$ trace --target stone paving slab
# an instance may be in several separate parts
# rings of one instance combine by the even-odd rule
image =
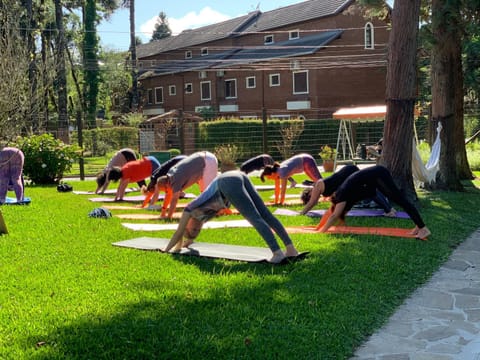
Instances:
[[[395,312],[385,326],[372,335],[364,344],[357,349],[352,360],[480,360],[480,229],[475,232],[453,252],[449,259],[432,277],[428,283],[414,292]]]

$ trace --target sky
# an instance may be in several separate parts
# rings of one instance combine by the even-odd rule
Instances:
[[[173,36],[186,29],[192,29],[238,17],[258,9],[263,12],[302,2],[303,0],[182,0],[170,1],[146,0],[135,0],[135,8],[136,36],[140,37],[143,43],[149,42],[159,13],[163,11],[166,15]],[[129,13],[126,9],[116,11],[109,20],[104,20],[97,29],[102,46],[112,50],[124,51],[128,49],[130,44],[129,25]]]

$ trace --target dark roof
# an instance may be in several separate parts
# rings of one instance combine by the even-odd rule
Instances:
[[[182,48],[186,48],[197,45],[234,36],[238,33],[243,32],[245,26],[249,26],[254,19],[261,13],[256,11],[243,16],[218,23],[191,30],[185,30],[178,35],[169,37],[137,46],[137,58],[141,58],[151,56],[160,53]]]
[[[265,31],[314,19],[320,18],[337,14],[345,9],[353,0],[310,0],[262,13],[255,22],[245,29],[245,32]]]
[[[305,36],[298,39],[280,42],[270,45],[234,49],[227,51],[185,60],[171,61],[157,64],[149,69],[145,69],[143,73],[148,72],[148,76],[159,75],[198,70],[211,69],[227,68],[231,66],[254,63],[260,61],[291,57],[295,57],[314,53],[315,52],[337,38],[342,34],[343,30],[334,30]]]
[[[137,46],[137,57],[140,59],[176,49],[184,49],[213,41],[241,35],[247,33],[272,30],[276,28],[294,24],[314,19],[338,14],[351,4],[355,0],[309,0],[292,5],[265,12],[255,11],[243,16],[238,17],[233,19],[191,30],[184,31],[178,35],[166,38]]]

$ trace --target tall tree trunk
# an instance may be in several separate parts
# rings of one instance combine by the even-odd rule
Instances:
[[[386,94],[387,112],[385,121],[384,138],[382,154],[384,165],[389,168],[397,184],[408,199],[416,201],[416,194],[413,182],[412,171],[412,150],[414,111],[416,97],[416,66],[417,40],[420,6],[420,0],[404,0],[396,2],[392,15],[392,30],[390,34]]]
[[[65,143],[69,143],[68,119],[67,104],[67,87],[65,61],[65,40],[63,22],[63,14],[61,0],[55,0],[55,16],[57,32],[56,51],[56,86],[58,101],[58,132],[57,136]]]
[[[96,5],[94,0],[86,0],[84,15],[84,24],[85,32],[83,45],[85,77],[85,94],[84,98],[86,103],[87,119],[88,128],[96,128],[97,97],[98,93],[98,56],[97,58],[98,41],[96,31]]]
[[[434,38],[431,66],[432,76],[432,117],[435,122],[441,122],[443,127],[441,135],[441,146],[439,168],[435,186],[437,188],[459,191],[463,188],[459,180],[456,154],[456,142],[460,133],[462,145],[464,149],[463,118],[463,83],[461,74],[460,41],[458,34],[458,29],[454,29],[457,25],[453,20],[455,16],[452,11],[458,11],[453,4],[448,3],[444,0],[432,0],[432,31]],[[456,84],[457,80],[461,84]]]
[[[26,121],[34,132],[38,131],[39,127],[38,101],[37,90],[38,81],[37,80],[36,57],[36,51],[34,35],[35,23],[33,17],[32,0],[23,0],[22,4],[26,10],[27,14],[25,21],[25,36],[30,60],[28,74],[30,86],[30,97],[30,106],[29,121]]]
[[[138,105],[139,101],[138,96],[138,83],[137,64],[136,47],[135,24],[135,0],[129,0],[130,32],[130,44],[131,64],[132,68],[131,72],[132,80],[132,100],[131,111],[135,113],[138,109]]]

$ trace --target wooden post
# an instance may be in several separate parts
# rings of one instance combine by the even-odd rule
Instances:
[[[0,210],[0,234],[8,234],[8,230],[2,214]]]

